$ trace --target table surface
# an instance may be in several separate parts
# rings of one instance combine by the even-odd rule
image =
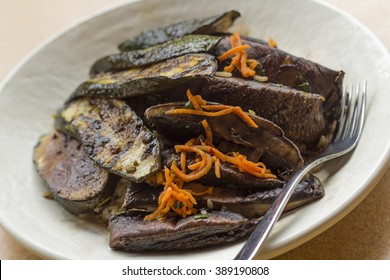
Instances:
[[[279,259],[390,259],[390,193],[387,189],[390,185],[390,168],[385,174],[366,199],[344,218],[326,231],[304,244],[276,258]],[[69,0],[65,1],[57,0],[17,0],[0,0],[0,36],[1,40],[0,49],[0,80],[25,56],[34,48],[59,30],[87,15],[106,7],[124,2],[123,0]],[[390,14],[390,0],[323,0],[348,12],[364,24],[390,49],[390,22],[388,18]],[[19,244],[0,227],[0,259],[40,259]]]

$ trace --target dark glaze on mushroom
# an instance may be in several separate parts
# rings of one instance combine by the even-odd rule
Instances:
[[[284,86],[270,83],[263,83],[252,80],[234,77],[228,78],[213,76],[203,76],[193,81],[169,90],[140,98],[130,99],[127,101],[130,106],[135,106],[141,103],[145,106],[151,106],[163,103],[182,101],[188,100],[185,93],[188,88],[192,93],[201,95],[203,99],[212,102],[235,106],[239,106],[245,111],[253,110],[259,116],[271,121],[282,128],[287,138],[294,142],[304,155],[313,154],[318,154],[321,150],[317,145],[322,136],[332,133],[332,122],[326,117],[326,113],[324,107],[324,100],[321,95],[308,93]]]
[[[260,62],[262,75],[267,76],[269,83],[279,84],[310,93],[314,93],[322,95],[325,99],[326,112],[333,113],[330,109],[339,107],[341,95],[340,96],[344,72],[342,71],[336,71],[304,58],[295,56],[284,51],[278,48],[270,47],[267,43],[248,37],[242,37],[243,44],[248,44],[252,47],[247,50],[248,56]],[[220,55],[230,48],[229,36],[224,36],[217,46],[210,51],[216,56]]]
[[[288,166],[288,170],[279,170],[280,177],[287,178],[303,166],[303,160],[297,147],[288,139],[284,135],[282,129],[273,123],[256,115],[247,114],[258,126],[258,128],[251,127],[244,123],[241,118],[234,114],[223,115],[217,117],[213,117],[184,114],[169,114],[170,109],[185,108],[185,103],[170,103],[157,105],[149,108],[145,112],[145,117],[149,124],[161,134],[169,139],[171,137],[177,138],[179,135],[183,141],[202,134],[204,129],[200,123],[204,118],[207,121],[214,135],[216,143],[225,141],[225,152],[234,152],[226,142],[230,142],[235,145],[243,146],[252,152],[248,157],[252,157],[256,163],[263,155],[268,154],[282,162],[279,166],[283,165]]]
[[[262,190],[258,190],[253,188],[249,185],[245,188],[235,185],[225,185],[215,182],[212,193],[203,195],[198,197],[198,206],[201,208],[209,208],[209,210],[220,210],[222,209],[238,213],[247,218],[257,218],[263,216],[272,204],[275,199],[282,189],[283,186]],[[128,209],[141,209],[150,212],[154,211],[157,206],[157,200],[162,187],[158,186],[153,187],[145,183],[131,183],[128,188],[124,201],[123,208]],[[285,211],[289,211],[307,204],[323,197],[324,195],[324,189],[322,184],[313,174],[302,180],[292,194]],[[202,184],[196,183],[190,183],[185,188],[200,193],[208,189],[208,187]]]
[[[244,217],[239,214],[227,211],[210,211],[203,215],[194,215],[181,219],[173,218],[168,217],[165,221],[153,220],[155,221],[144,221],[145,212],[135,211],[130,211],[124,214],[112,216],[109,222],[110,237],[109,238],[109,244],[112,249],[117,250],[133,252],[144,251],[161,251],[184,250],[208,247],[224,244],[238,240],[251,232],[256,224],[256,220],[252,221]]]
[[[220,171],[221,178],[217,178],[213,169],[204,176],[198,179],[197,181],[202,183],[214,186],[216,185],[235,186],[235,188],[254,189],[266,189],[280,187],[283,185],[283,179],[274,178],[259,178],[245,172],[241,172],[235,167],[231,164],[227,162],[221,162]],[[170,166],[174,161],[178,167],[180,164],[180,154],[176,153],[173,149],[164,149],[161,154],[162,156],[162,166]],[[192,157],[187,157],[187,166],[194,163]],[[282,178],[288,171],[285,170],[286,173],[279,172]],[[272,169],[272,166],[269,166],[267,161],[265,164]],[[278,171],[276,168],[273,170]],[[279,174],[275,171],[276,175]],[[278,166],[275,163],[274,166]],[[230,148],[232,146],[229,144]]]

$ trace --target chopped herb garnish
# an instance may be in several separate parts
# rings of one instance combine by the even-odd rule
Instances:
[[[194,218],[195,220],[200,219],[207,219],[208,217],[208,215],[206,214],[198,214],[194,216]]]
[[[298,89],[303,91],[306,92],[310,93],[311,91],[311,87],[307,80],[301,75],[298,75],[296,78],[298,82],[298,86],[297,87]]]
[[[111,198],[111,196],[108,197],[99,203],[96,207],[97,208],[101,207],[103,205],[108,202]]]
[[[186,102],[184,107],[187,109],[195,109],[195,108],[192,103],[191,101],[188,101]]]

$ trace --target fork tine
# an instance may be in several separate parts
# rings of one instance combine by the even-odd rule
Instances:
[[[335,138],[335,141],[341,140],[345,139],[346,131],[350,130],[349,129],[350,120],[351,108],[351,102],[353,90],[353,85],[351,84],[348,90],[347,86],[344,87],[344,91],[342,97],[342,101],[341,106],[342,110],[342,114],[339,121],[339,127],[337,135],[338,137]]]
[[[340,137],[344,127],[345,122],[345,118],[346,112],[345,113],[346,107],[346,101],[347,91],[347,87],[348,86],[344,85],[341,98],[341,107],[340,118],[339,120],[337,133],[335,137],[335,141],[339,140]]]
[[[252,259],[259,250],[270,232],[273,226],[280,216],[290,198],[293,191],[303,177],[315,167],[327,161],[344,155],[352,151],[357,145],[362,133],[365,116],[367,85],[367,81],[364,81],[362,86],[358,83],[355,95],[351,84],[349,93],[345,86],[342,95],[341,110],[341,114],[336,138],[330,144],[326,150],[322,152],[320,156],[313,160],[308,162],[287,182],[275,200],[265,214],[262,219],[253,232],[245,245],[238,254],[235,259]],[[338,139],[341,135],[343,139]]]
[[[360,99],[361,91],[360,87],[361,89],[360,83],[357,83],[354,99],[354,104],[352,108],[351,107],[352,112],[351,116],[349,133],[348,137],[350,138],[354,136],[357,129],[358,123],[357,119],[358,121],[361,111],[360,109],[361,103]]]
[[[351,131],[350,137],[359,137],[363,126],[363,122],[364,118],[366,101],[367,83],[368,82],[364,80],[362,88],[363,87],[361,91],[359,90],[358,95],[360,95],[356,102],[356,115],[354,121],[354,130]],[[359,89],[360,89],[360,83],[359,85]]]
[[[353,137],[357,134],[359,134],[362,129],[363,124],[365,107],[366,103],[367,81],[365,80],[362,84],[358,82],[355,89],[352,83],[347,90],[347,86],[344,86],[341,99],[341,112],[339,122],[339,126],[335,137],[335,141],[342,140]]]
[[[355,97],[353,83],[352,85],[351,83],[349,92],[346,94],[348,94],[347,105],[346,103],[347,109],[345,113],[345,122],[344,127],[342,133],[341,139],[344,140],[350,131],[351,126],[353,118],[354,110],[355,106],[355,102],[356,98]]]
[[[360,136],[363,126],[365,111],[366,103],[367,81],[364,81],[362,86],[358,82],[356,89],[356,93],[353,97],[353,104],[351,104],[349,113],[347,118],[349,123],[349,128],[345,130],[343,136],[343,140],[347,138],[352,139],[357,142],[357,141]]]
[[[361,97],[361,102],[359,107],[360,109],[360,113],[358,121],[358,123],[356,131],[357,136],[357,140],[359,140],[363,126],[365,118],[366,103],[367,93],[367,81],[365,80],[364,79],[363,86]]]

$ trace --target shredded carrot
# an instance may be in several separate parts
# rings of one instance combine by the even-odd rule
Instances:
[[[276,48],[277,47],[277,43],[274,39],[270,37],[268,40],[268,46],[272,48]]]
[[[199,149],[211,154],[220,160],[224,162],[228,162],[232,164],[238,168],[240,172],[246,172],[260,178],[276,178],[275,174],[272,174],[270,170],[265,167],[264,163],[260,162],[259,163],[255,163],[246,159],[246,157],[238,153],[233,153],[233,156],[226,155],[214,147],[197,145],[196,144],[195,148]]]
[[[193,147],[197,148],[217,157],[219,159],[225,162],[227,161],[227,155],[224,154],[214,147],[207,146],[201,145],[196,145]]]
[[[251,47],[247,44],[245,45],[240,45],[232,48],[227,51],[221,55],[216,58],[221,61],[225,60],[232,55],[240,53],[242,54],[243,53],[242,51]]]
[[[208,187],[207,189],[201,192],[196,192],[188,188],[186,188],[186,192],[187,191],[193,195],[197,196],[201,196],[207,194],[212,194],[213,188],[214,187]]]
[[[213,132],[206,119],[201,121],[206,136],[200,135],[187,141],[184,145],[175,145],[175,152],[180,154],[180,169],[174,160],[170,167],[165,166],[163,172],[158,172],[155,176],[155,182],[160,185],[164,185],[164,189],[159,196],[157,209],[152,213],[146,216],[144,220],[164,219],[168,212],[172,211],[184,218],[197,212],[194,206],[198,203],[194,197],[212,193],[213,188],[209,187],[204,191],[198,192],[185,188],[185,184],[198,179],[209,173],[214,165],[214,173],[217,178],[221,178],[221,161],[229,163],[237,168],[241,172],[249,173],[259,178],[277,178],[262,162],[254,162],[250,161],[242,154],[235,152],[225,154],[217,149],[213,143]],[[256,123],[239,107],[216,104],[209,104],[199,95],[193,96],[189,89],[187,95],[189,100],[196,109],[176,109],[166,112],[169,114],[192,114],[206,116],[219,116],[232,113],[237,115],[252,127],[257,127]],[[195,157],[191,164],[187,164],[188,153],[195,153]],[[235,36],[234,42],[240,42]]]
[[[184,172],[185,172],[186,166],[186,154],[185,152],[181,152],[180,161],[181,170]]]
[[[232,113],[233,112],[233,108],[231,106],[230,108],[215,112],[209,112],[192,109],[184,109],[186,108],[180,109],[173,109],[166,112],[166,114],[190,114],[204,116],[215,117]]]
[[[237,41],[235,36],[233,35],[234,36],[230,36],[229,39],[231,47],[233,47],[237,46]]]
[[[171,170],[164,166],[164,171],[166,183],[164,189],[160,195],[158,199],[158,208],[152,213],[148,215],[143,219],[148,220],[161,219],[171,210],[172,210],[183,217],[196,213],[196,210],[193,206],[197,204],[196,200],[190,192],[180,187],[172,181]]]
[[[246,159],[246,157],[238,153],[233,153],[233,156],[227,156],[227,162],[229,162],[238,167],[239,171],[242,172],[244,171],[257,177],[262,178],[275,178],[277,177],[273,174],[272,174],[270,170],[265,168],[265,165],[262,163],[255,163]]]
[[[234,113],[240,117],[243,120],[248,123],[251,127],[258,128],[258,125],[253,121],[251,117],[242,110],[241,107],[234,107]]]
[[[226,155],[217,149],[217,148],[206,145],[195,145],[184,149],[188,149],[188,151],[197,151],[200,155],[199,150],[205,152],[205,155],[213,155],[212,161],[214,164],[216,175],[216,177],[220,176],[220,159],[224,162],[228,162],[232,164],[238,168],[240,172],[244,172],[249,173],[257,177],[262,178],[276,178],[275,174],[272,174],[270,170],[265,167],[264,163],[260,162],[257,163],[247,160],[245,156],[238,153],[232,153],[232,155]],[[186,177],[179,173],[180,170],[175,166],[175,170],[174,173],[179,176],[183,176],[182,179],[189,181],[194,178],[200,174],[198,173]],[[182,146],[178,145],[174,148],[179,147],[177,151],[185,148]],[[202,170],[204,173],[207,169],[207,173],[211,167],[207,166],[206,170]],[[198,171],[201,167],[200,164],[197,164]]]
[[[194,98],[200,106],[201,107],[205,105],[206,105],[206,101],[199,95],[195,95]]]
[[[172,185],[172,183],[173,183],[171,174],[168,168],[166,167],[164,167],[164,170],[165,180],[167,184],[168,185]]]
[[[188,88],[187,92],[187,96],[190,102],[191,102],[193,106],[196,110],[200,110],[200,106],[198,102],[191,93],[191,92]]]
[[[257,67],[259,63],[257,63],[259,62],[253,59],[247,59],[247,62],[250,63],[249,68],[253,70]]]
[[[209,154],[205,154],[206,156],[206,160],[205,164],[202,168],[201,166],[197,169],[188,174],[183,173],[179,168],[178,169],[175,163],[173,163],[171,167],[171,171],[179,178],[185,182],[187,182],[195,180],[200,178],[207,174],[210,170],[212,166],[212,159],[210,155]]]
[[[241,55],[241,61],[240,59],[241,68],[240,70],[242,74],[245,78],[252,77],[256,74],[256,72],[248,67],[247,62],[247,53],[245,52],[244,51]]]
[[[200,108],[204,109],[208,111],[217,111],[227,109],[232,107],[232,106],[221,104],[215,104],[211,105],[204,105]]]
[[[193,138],[189,140],[184,144],[187,146],[194,145],[196,143],[196,139],[194,138]]]
[[[156,175],[156,183],[159,184],[163,184],[164,179],[163,178],[163,174],[162,172],[158,172]]]
[[[232,73],[236,69],[240,71],[242,76],[246,78],[253,77],[257,74],[254,70],[258,64],[258,62],[248,61],[246,49],[248,49],[251,47],[247,44],[243,45],[239,34],[236,32],[229,38],[230,40],[231,48],[222,54],[218,56],[218,60],[223,61],[234,55],[229,65],[224,67],[224,71]],[[248,67],[248,62],[250,64]]]
[[[241,55],[239,54],[235,56],[232,60],[229,66],[224,67],[224,71],[232,73],[235,68],[237,68],[240,72],[241,64],[240,66],[241,59]]]
[[[176,145],[175,147],[175,151],[178,153],[181,152],[192,152],[198,154],[201,158],[201,163],[202,163],[199,168],[204,168],[205,164],[206,166],[207,158],[207,154],[203,152],[203,151],[199,149],[194,146],[182,145]]]
[[[194,163],[186,167],[188,168],[188,169],[193,171],[194,170],[198,169],[201,164],[200,160],[199,162]]]
[[[191,109],[173,109],[166,112],[166,114],[190,114],[204,116],[212,117],[216,117],[229,114],[232,113],[236,114],[238,116],[246,122],[252,127],[256,128],[259,126],[239,107],[230,106],[225,109],[219,110],[221,111],[211,112],[203,111]]]
[[[214,160],[215,174],[217,178],[221,178],[221,171],[220,173],[221,166],[220,159],[214,156],[214,158],[213,156]]]
[[[213,137],[211,129],[207,121],[208,120],[202,120],[201,123],[205,131],[206,137],[206,142],[208,145],[212,145],[213,139]]]
[[[242,42],[240,36],[238,32],[234,32],[233,37],[234,35],[235,39],[236,45],[242,45]]]

